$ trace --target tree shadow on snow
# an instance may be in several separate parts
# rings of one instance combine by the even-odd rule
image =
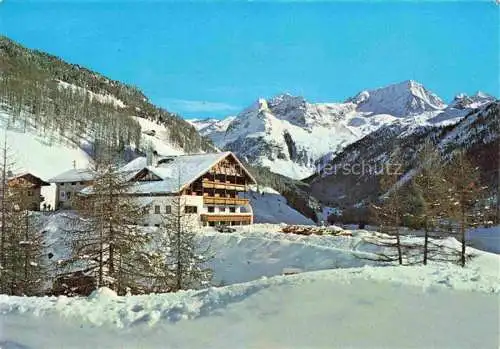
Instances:
[[[7,340],[5,341],[0,341],[0,349],[31,349],[31,348],[27,346],[17,342]]]
[[[233,304],[241,302],[254,294],[271,286],[267,284],[258,284],[258,285],[224,288],[211,288],[200,291],[188,298],[174,305],[170,306],[166,309],[157,308],[157,321],[165,321],[175,323],[181,320],[192,320],[200,317],[211,316],[220,316],[223,314],[222,310]],[[138,325],[150,322],[154,313],[148,310],[144,315],[133,321],[132,325]],[[135,306],[132,310],[137,312],[144,311],[143,306]],[[2,346],[0,349],[4,349]]]

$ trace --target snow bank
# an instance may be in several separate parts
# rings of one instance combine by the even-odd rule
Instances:
[[[101,288],[94,290],[88,297],[89,300],[100,301],[98,300],[115,298],[117,297],[117,293],[109,288],[107,287],[101,287]]]
[[[381,248],[369,243],[369,239],[382,239],[383,235],[361,230],[349,231],[353,236],[306,236],[280,233],[281,225],[259,224],[240,228],[236,233],[222,234],[206,228],[198,235],[203,243],[210,244],[215,256],[211,262],[219,283],[249,282],[174,293],[119,297],[110,289],[99,289],[89,297],[17,297],[0,295],[0,309],[4,330],[0,334],[0,345],[7,343],[14,348],[50,348],[59,347],[82,348],[240,348],[330,348],[334,347],[377,348],[417,347],[476,348],[498,347],[498,299],[500,292],[500,256],[468,248],[476,257],[463,268],[453,263],[432,262],[426,266],[373,266],[373,262],[356,257],[362,255],[371,256]],[[71,216],[59,214],[46,218],[48,244],[61,255],[67,252],[68,240],[58,232],[62,223]],[[440,242],[446,246],[458,246],[455,239],[445,239]],[[286,270],[304,271],[298,275],[280,276]],[[412,237],[410,241],[420,241],[421,237]],[[155,227],[147,230],[154,234]]]
[[[387,254],[396,252],[394,248],[378,246],[377,243],[387,239],[388,235],[362,230],[344,231],[352,236],[312,235],[307,236],[292,234],[285,234],[280,232],[282,225],[264,224],[258,224],[239,228],[236,233],[226,234],[207,229],[200,235],[202,248],[208,247],[214,256],[209,263],[214,272],[214,285],[226,285],[254,280],[264,276],[269,277],[283,274],[288,269],[294,269],[306,272],[326,269],[353,268],[368,266],[386,266],[391,264],[377,261],[379,254]],[[469,266],[477,268],[477,274],[499,275],[500,270],[500,260],[498,256],[471,248],[467,248],[467,254],[473,256]],[[455,238],[437,240],[432,239],[433,244],[440,247],[434,247],[440,252],[433,252],[431,256],[450,260],[451,265],[458,260],[458,254],[449,255],[450,251],[459,251],[460,245]],[[402,243],[409,245],[423,245],[423,237],[407,236],[402,238]],[[423,255],[416,249],[412,260],[420,264]]]
[[[300,287],[308,282],[327,281],[333,286],[340,284],[350,284],[357,280],[363,280],[375,283],[383,282],[396,286],[413,286],[424,292],[433,292],[445,289],[493,294],[500,293],[500,278],[496,276],[480,273],[477,268],[462,268],[455,265],[432,264],[427,266],[401,267],[369,267],[329,270],[268,278],[264,277],[255,281],[218,288],[214,287],[202,290],[191,290],[168,294],[156,294],[137,296],[118,296],[112,291],[106,288],[95,291],[89,298],[75,297],[20,297],[0,295],[0,311],[3,315],[13,313],[21,314],[32,313],[37,316],[56,313],[65,318],[74,319],[100,326],[105,324],[120,327],[128,327],[140,324],[154,325],[159,321],[174,322],[206,316],[217,313],[221,309],[249,298],[254,294],[268,288]]]
[[[304,271],[310,271],[326,269],[358,267],[375,263],[361,258],[353,254],[353,250],[335,247],[333,243],[329,244],[326,240],[318,241],[303,239],[295,239],[290,235],[279,233],[270,233],[222,234],[216,232],[202,234],[202,246],[209,246],[214,256],[209,265],[214,271],[214,285],[226,285],[254,280],[264,276],[268,277],[282,274],[288,269],[298,269]],[[325,242],[324,246],[320,242]]]
[[[388,236],[364,230],[345,231],[353,236],[309,235],[283,234],[280,229],[285,225],[269,224],[254,224],[256,225],[238,227],[236,233],[220,233],[210,228],[205,228],[197,235],[202,250],[208,249],[211,256],[209,263],[214,272],[213,285],[228,285],[255,280],[264,276],[270,277],[284,274],[289,269],[300,270],[304,272],[340,268],[354,268],[366,266],[387,265],[376,261],[379,253],[387,253],[388,249],[372,243],[385,239]],[[44,236],[46,243],[46,255],[51,257],[48,261],[54,263],[59,259],[68,257],[72,238],[71,226],[75,221],[76,216],[70,212],[60,212],[49,216],[42,216]],[[478,268],[478,273],[485,273],[489,270],[492,274],[499,273],[498,256],[468,247],[467,253],[475,256],[469,266]],[[446,248],[459,250],[459,242],[452,238],[432,242],[438,243]],[[423,244],[423,237],[402,237],[403,243]],[[151,234],[155,234],[157,227],[146,228]],[[422,259],[420,254],[417,258]]]
[[[433,265],[425,267],[371,267],[332,270],[266,278],[247,283],[195,291],[139,296],[85,298],[47,297],[37,298],[0,296],[0,307],[8,341],[38,348],[68,347],[131,348],[145,347],[150,348],[237,348],[243,346],[250,348],[313,348],[354,347],[358,348],[445,347],[461,348],[497,346],[499,278],[477,273],[468,268],[463,269],[454,265]],[[225,334],[220,336],[221,328]]]

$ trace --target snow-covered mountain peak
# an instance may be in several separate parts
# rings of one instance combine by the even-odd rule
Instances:
[[[238,114],[237,118],[241,121],[246,121],[255,116],[262,120],[272,117],[280,120],[287,121],[302,127],[306,125],[307,102],[303,97],[290,95],[287,92],[273,97],[269,99],[260,98],[253,104]]]
[[[258,111],[260,112],[264,111],[268,111],[269,109],[268,104],[265,98],[260,98],[257,103],[258,107]]]
[[[450,108],[461,109],[473,109],[478,108],[485,104],[495,101],[495,97],[481,91],[479,91],[475,94],[470,96],[465,93],[461,93],[455,96],[454,100],[450,104]]]
[[[200,130],[203,135],[210,137],[219,148],[232,151],[249,163],[267,166],[274,172],[298,179],[308,177],[316,171],[318,162],[326,156],[332,157],[341,152],[348,145],[381,128],[392,124],[411,128],[423,125],[441,126],[457,123],[475,107],[474,101],[483,101],[488,99],[479,94],[475,97],[462,96],[462,98],[474,98],[472,102],[467,104],[462,108],[456,108],[452,105],[446,106],[440,98],[416,81],[409,80],[377,89],[364,90],[345,102],[335,103],[310,103],[302,97],[285,93],[266,99],[260,98],[236,116],[215,122],[210,126]]]
[[[188,121],[190,123],[199,131],[218,122],[220,120],[213,118],[204,118],[202,119],[190,119],[185,121]]]
[[[428,90],[421,84],[413,80],[409,80],[379,88],[372,90],[366,90],[359,93],[346,101],[357,105],[357,111],[375,114],[389,114],[398,117],[402,117],[420,114],[425,112],[441,110],[446,107],[445,103],[435,94]]]
[[[475,95],[474,96],[478,98],[493,99],[494,99],[494,97],[485,92],[481,91],[477,91]]]

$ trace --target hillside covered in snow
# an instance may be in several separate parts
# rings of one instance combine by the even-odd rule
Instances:
[[[273,172],[297,179],[301,179],[312,175],[318,168],[318,160],[327,158],[331,159],[341,152],[344,148],[379,129],[394,124],[440,126],[457,122],[474,109],[494,100],[492,96],[482,93],[473,96],[459,95],[448,106],[436,95],[417,82],[411,80],[376,89],[363,91],[341,103],[309,103],[304,98],[283,94],[270,99],[261,99],[237,115],[222,120],[210,119],[191,121],[203,135],[210,137],[218,147],[232,151],[249,163],[269,167]]]
[[[24,127],[31,126],[36,128],[48,138],[49,133],[69,139],[78,146],[84,141],[95,148],[88,149],[96,152],[98,147],[106,146],[120,152],[125,149],[140,150],[144,148],[141,143],[141,126],[136,119],[142,119],[158,124],[165,132],[165,140],[175,148],[180,148],[187,152],[213,151],[213,145],[201,136],[193,126],[180,117],[152,104],[142,92],[135,87],[113,80],[79,65],[67,63],[59,58],[46,53],[26,48],[5,37],[0,36],[0,101],[2,108],[12,116],[22,120]]]

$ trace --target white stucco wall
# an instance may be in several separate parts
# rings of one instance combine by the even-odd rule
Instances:
[[[56,183],[56,192],[55,209],[60,208],[67,209],[71,208],[71,199],[75,198],[78,192],[79,192],[91,184],[87,182],[70,182],[68,183]],[[68,198],[67,192],[71,192],[69,200]]]
[[[187,214],[185,215],[188,222],[197,226],[201,225],[200,218],[200,214],[203,213],[203,197],[199,196],[194,196],[184,195],[179,198],[174,196],[159,196],[149,197],[150,201],[149,208],[149,215],[145,219],[145,223],[149,225],[156,225],[161,224],[167,214],[166,207],[169,205],[173,214],[180,203],[182,215],[184,215],[185,206],[197,206],[197,213],[193,214]],[[156,213],[156,206],[159,206],[160,214]]]
[[[149,205],[148,210],[148,214],[145,218],[142,224],[153,225],[160,225],[165,219],[166,214],[167,216],[166,206],[171,206],[172,214],[180,202],[181,208],[181,212],[187,217],[186,220],[189,224],[196,226],[202,226],[201,214],[223,214],[228,215],[246,213],[252,214],[252,209],[250,205],[244,207],[236,206],[235,208],[235,212],[230,212],[229,206],[225,206],[225,211],[221,210],[222,205],[204,205],[202,196],[183,195],[179,198],[174,196],[155,196],[146,198],[142,197],[141,200]],[[197,214],[184,214],[184,206],[197,206]],[[208,212],[208,206],[214,206],[215,210],[211,213]],[[160,213],[156,213],[156,206],[159,206]]]

